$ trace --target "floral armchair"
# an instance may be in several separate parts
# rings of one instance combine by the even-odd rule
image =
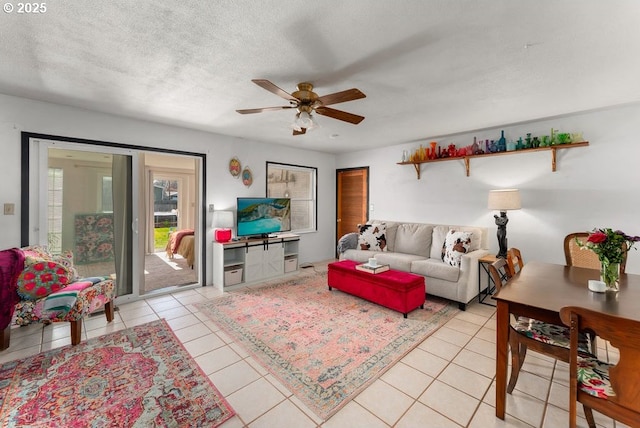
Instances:
[[[68,252],[61,255],[54,255],[41,247],[30,247],[23,249],[13,249],[0,251],[0,338],[0,350],[8,349],[10,342],[11,324],[27,325],[33,322],[51,323],[56,322],[70,322],[72,346],[81,342],[82,319],[88,314],[104,306],[107,322],[112,322],[114,314],[113,300],[115,296],[115,282],[109,277],[78,278],[72,259],[72,254]]]

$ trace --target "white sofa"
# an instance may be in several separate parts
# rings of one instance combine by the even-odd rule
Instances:
[[[379,264],[388,264],[391,268],[424,276],[427,295],[434,295],[458,302],[460,309],[465,310],[468,303],[487,287],[487,276],[479,274],[478,259],[488,254],[487,243],[487,229],[479,227],[397,222],[380,220],[371,220],[366,224],[384,223],[386,227],[386,251],[377,251],[357,249],[358,234],[354,233],[343,236],[338,243],[339,260],[346,259],[364,263],[370,258],[375,258]],[[451,230],[471,232],[471,242],[468,252],[462,255],[459,268],[442,261],[442,249],[447,233]]]

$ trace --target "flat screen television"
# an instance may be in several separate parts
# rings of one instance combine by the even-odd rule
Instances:
[[[289,198],[267,198],[239,197],[237,200],[237,231],[236,235],[239,237],[258,236],[266,237],[267,235],[291,230],[291,202]]]

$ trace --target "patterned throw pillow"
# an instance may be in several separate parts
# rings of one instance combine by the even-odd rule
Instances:
[[[374,223],[372,224],[359,225],[358,249],[362,250],[381,251],[387,251],[386,234],[386,223]]]
[[[445,240],[442,253],[442,260],[449,265],[459,267],[461,263],[462,255],[468,252],[471,245],[472,233],[452,230],[447,233]]]
[[[69,281],[72,282],[79,278],[78,272],[74,265],[74,258],[72,250],[66,250],[59,254],[54,254],[50,252],[46,246],[34,245],[32,246],[24,247],[22,249],[26,257],[30,256],[43,258],[63,265],[70,273]]]
[[[36,300],[44,297],[63,288],[72,281],[72,274],[67,267],[60,263],[32,253],[27,251],[25,254],[25,265],[24,269],[20,274],[17,281],[18,293],[21,298],[28,300]]]

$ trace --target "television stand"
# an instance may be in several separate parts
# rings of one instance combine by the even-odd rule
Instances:
[[[267,235],[267,238],[259,237],[243,239],[239,241],[219,242],[213,242],[213,283],[215,287],[223,291],[232,285],[248,284],[285,275],[298,269],[299,235],[284,233],[274,237]]]

